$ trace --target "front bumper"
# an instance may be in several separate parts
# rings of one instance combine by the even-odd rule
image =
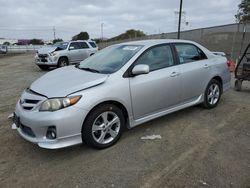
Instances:
[[[41,58],[37,56],[35,58],[35,64],[40,65],[55,66],[56,66],[58,61],[58,57],[56,56],[49,56],[42,58]]]
[[[18,128],[16,123],[13,123],[12,128],[17,130],[20,136],[26,140],[33,143],[38,144],[41,148],[54,149],[61,148],[73,145],[82,143],[81,133],[82,127],[83,122],[88,112],[88,111],[72,106],[57,111],[51,112],[40,112],[37,110],[25,110],[18,102],[16,108],[15,112],[16,116],[20,118]],[[52,126],[56,127],[56,135],[57,135],[56,139],[49,139],[46,137],[47,129]]]

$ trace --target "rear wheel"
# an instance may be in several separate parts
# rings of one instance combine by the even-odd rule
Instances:
[[[49,70],[50,67],[46,65],[38,65],[41,70]]]
[[[70,65],[69,64],[68,59],[64,57],[60,58],[59,58],[57,66],[58,68],[62,67]]]
[[[239,79],[235,80],[235,90],[237,91],[241,91],[242,85],[242,80],[237,80]]]
[[[214,79],[212,79],[209,83],[206,89],[204,94],[204,98],[203,107],[208,108],[206,109],[210,109],[216,107],[218,104],[219,103],[222,92],[222,88],[221,84],[218,80]]]
[[[87,145],[100,149],[106,148],[111,146],[115,144],[119,139],[120,138],[125,125],[125,121],[124,116],[122,112],[117,106],[110,104],[105,104],[99,106],[92,111],[87,117],[82,129],[82,136],[83,140]]]

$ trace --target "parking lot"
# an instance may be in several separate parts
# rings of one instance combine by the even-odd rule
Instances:
[[[11,130],[11,123],[7,118],[9,114],[13,112],[16,103],[23,89],[27,88],[33,81],[47,72],[41,71],[32,61],[35,54],[23,54],[7,57],[0,57],[0,144],[1,151],[0,158],[0,187],[128,187],[250,187],[250,83],[244,83],[242,92],[237,92],[232,89],[224,94],[218,107],[211,110],[206,110],[198,106],[192,107],[149,122],[130,130],[126,130],[121,139],[115,146],[104,150],[96,150],[83,145],[57,150],[45,150],[22,139],[15,131]],[[148,135],[161,135],[161,139],[149,140],[142,140],[141,137]]]

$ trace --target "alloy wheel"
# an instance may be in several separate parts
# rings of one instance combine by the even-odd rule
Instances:
[[[120,123],[121,123],[119,118],[118,115],[111,111],[106,111],[99,115],[95,120],[92,126],[92,135],[95,141],[100,144],[107,144],[113,141],[118,135],[121,127]]]
[[[211,84],[208,90],[208,92],[207,96],[208,102],[210,105],[214,105],[218,102],[220,95],[220,88],[216,83],[212,83],[214,84]]]

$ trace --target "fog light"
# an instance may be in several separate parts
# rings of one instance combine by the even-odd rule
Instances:
[[[46,134],[46,137],[49,139],[56,139],[56,127],[54,126],[50,126],[50,128],[49,126]]]

